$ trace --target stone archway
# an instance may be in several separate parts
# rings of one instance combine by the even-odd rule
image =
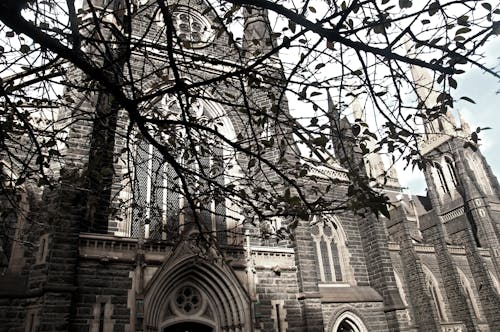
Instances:
[[[214,332],[235,331],[251,331],[250,300],[243,287],[230,267],[218,260],[204,258],[192,253],[189,243],[184,243],[177,247],[172,255],[155,274],[146,289],[144,301],[144,324],[148,331],[207,331]]]
[[[368,332],[368,329],[363,321],[357,313],[356,309],[352,307],[347,305],[340,308],[335,311],[331,316],[326,331],[333,332]]]

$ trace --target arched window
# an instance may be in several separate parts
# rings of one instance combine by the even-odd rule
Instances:
[[[458,267],[458,272],[463,289],[468,301],[470,306],[472,306],[475,315],[478,320],[481,320],[481,316],[479,308],[475,299],[473,291],[470,283],[467,277],[464,272],[460,269]]]
[[[483,163],[479,157],[474,153],[466,150],[466,158],[470,168],[473,172],[476,183],[480,186],[486,195],[490,195],[493,194],[492,187],[489,178],[486,173]]]
[[[458,188],[458,179],[453,161],[449,158],[447,157],[446,156],[445,161],[450,179],[451,177],[451,181],[456,189],[457,186]]]
[[[334,332],[368,332],[368,330],[360,318],[349,311],[346,311],[339,316],[335,322],[331,331]]]
[[[435,169],[439,180],[440,185],[440,189],[442,192],[446,194],[450,194],[450,191],[444,175],[444,173],[440,164],[439,163],[435,163],[434,166]]]
[[[224,244],[226,240],[226,202],[217,193],[224,187],[225,179],[224,173],[228,162],[226,147],[218,137],[199,130],[190,131],[182,127],[172,127],[167,130],[159,131],[156,138],[168,151],[175,163],[169,162],[157,148],[145,140],[141,140],[137,143],[134,163],[135,168],[133,186],[133,192],[134,202],[132,212],[132,220],[131,235],[138,238],[141,233],[145,238],[156,239],[172,239],[179,233],[179,228],[192,218],[194,212],[205,226],[206,230],[215,232],[217,239]],[[205,103],[193,100],[182,116],[193,117],[197,123],[212,128],[218,124],[218,118],[211,114],[210,109]],[[161,108],[152,110],[167,118],[181,117],[181,110],[175,97],[165,97]],[[192,206],[188,203],[185,188],[186,183],[190,194],[195,200],[195,211],[192,211]],[[184,183],[179,177],[178,172],[182,172]]]
[[[447,317],[444,305],[444,302],[441,293],[439,289],[439,285],[436,279],[431,271],[424,265],[423,270],[426,276],[426,284],[434,305],[438,314],[440,321],[447,321]]]
[[[348,253],[345,234],[336,218],[321,219],[315,216],[312,222],[311,232],[315,247],[316,259],[317,257],[320,280],[324,282],[345,282],[354,283],[353,273],[348,261]]]

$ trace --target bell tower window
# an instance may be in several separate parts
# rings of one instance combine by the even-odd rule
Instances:
[[[451,178],[452,182],[456,189],[457,186],[458,188],[458,178],[456,172],[455,167],[451,159],[447,158],[445,158],[445,162],[448,170],[448,172]]]
[[[439,181],[440,187],[441,192],[442,192],[449,195],[450,194],[450,190],[448,185],[442,168],[440,164],[436,163],[434,165]]]

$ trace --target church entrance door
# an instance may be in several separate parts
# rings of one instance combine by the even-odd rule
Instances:
[[[163,332],[213,332],[213,328],[207,325],[199,323],[193,322],[181,322],[183,323],[178,323],[164,328]]]

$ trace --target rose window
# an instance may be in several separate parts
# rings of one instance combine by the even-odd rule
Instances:
[[[181,311],[186,314],[192,314],[196,312],[200,309],[201,303],[201,296],[197,290],[190,286],[184,286],[178,291],[174,299],[174,303],[177,308]]]
[[[172,23],[178,37],[183,43],[184,47],[200,48],[205,46],[213,40],[214,36],[213,30],[209,21],[203,16],[192,8],[181,6],[177,6],[172,9]],[[160,25],[164,26],[164,20],[160,11],[158,14],[158,21]]]

